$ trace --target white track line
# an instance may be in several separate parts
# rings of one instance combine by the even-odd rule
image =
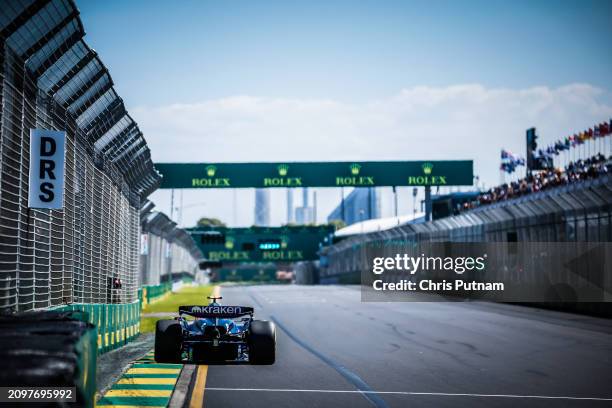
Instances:
[[[370,391],[348,390],[303,389],[284,389],[262,388],[237,388],[207,387],[206,391],[241,391],[264,392],[293,392],[316,393],[338,393],[359,394],[404,395],[443,396],[476,397],[505,398],[557,399],[566,400],[581,400],[604,401],[612,401],[612,398],[594,397],[551,396],[535,395],[490,394],[454,393],[428,392],[391,391]]]

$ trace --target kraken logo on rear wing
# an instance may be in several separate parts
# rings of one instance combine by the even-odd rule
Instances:
[[[248,315],[252,315],[254,311],[253,307],[238,306],[222,306],[217,305],[213,306],[179,306],[179,314],[184,314],[199,318],[236,318]]]

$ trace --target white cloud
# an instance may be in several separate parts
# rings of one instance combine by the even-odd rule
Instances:
[[[475,159],[475,172],[489,185],[498,183],[499,150],[503,147],[522,154],[524,150],[525,128],[537,126],[543,144],[583,129],[612,116],[609,93],[587,84],[572,84],[556,88],[541,86],[523,89],[487,88],[478,84],[463,84],[445,87],[422,86],[404,89],[390,97],[359,104],[353,104],[331,100],[276,98],[236,96],[193,104],[177,104],[166,106],[141,106],[130,110],[147,137],[155,161],[305,161],[350,160]],[[323,218],[337,201],[337,192],[320,193],[319,218]],[[231,206],[211,203],[205,210],[231,221]],[[252,219],[252,207],[244,205],[239,210],[239,223],[250,224]],[[279,208],[273,221],[284,222],[284,211]],[[153,198],[166,199],[167,195],[157,193]],[[194,221],[186,215],[186,223]]]

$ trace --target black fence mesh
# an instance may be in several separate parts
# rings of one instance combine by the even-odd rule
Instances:
[[[70,0],[29,1],[25,0],[6,0],[0,9],[0,310],[30,310],[71,303],[125,303],[136,301],[139,277],[140,208],[146,197],[159,185],[160,177],[153,167],[148,148],[142,134],[114,90],[111,77],[97,55],[83,40],[84,31],[75,4]],[[64,209],[59,210],[28,209],[29,140],[30,128],[62,130],[66,132]],[[121,279],[121,288],[111,289],[113,279]]]

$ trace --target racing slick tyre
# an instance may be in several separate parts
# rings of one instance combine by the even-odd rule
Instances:
[[[180,356],[181,342],[181,337],[182,331],[179,322],[175,320],[159,320],[156,324],[155,343],[154,354],[156,362],[163,363],[179,363],[181,360]]]
[[[249,331],[249,359],[251,364],[262,365],[269,365],[274,364],[275,360],[276,331],[274,323],[269,321],[254,320],[251,323]]]

